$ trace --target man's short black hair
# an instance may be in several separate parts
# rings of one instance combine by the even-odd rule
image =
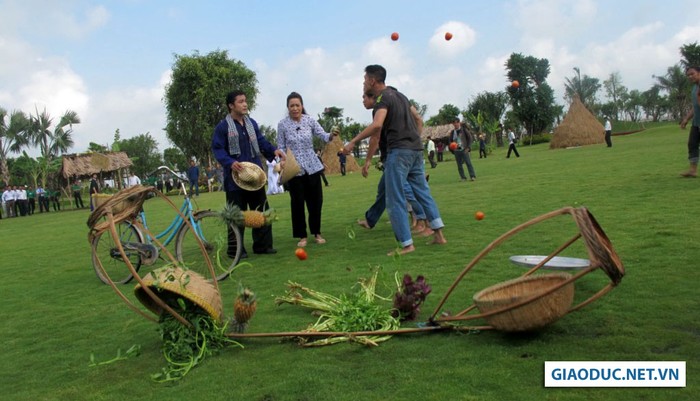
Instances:
[[[230,92],[229,92],[226,97],[226,103],[227,105],[235,102],[235,101],[238,96],[245,95],[245,92],[241,90],[235,90]]]
[[[381,83],[385,83],[387,73],[385,68],[380,65],[368,65],[365,69],[365,73],[370,77],[376,80]]]

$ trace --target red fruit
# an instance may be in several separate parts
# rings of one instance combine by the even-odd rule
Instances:
[[[458,146],[456,142],[451,142],[449,145],[449,149],[453,151],[457,149],[458,147]]]
[[[518,88],[520,84],[519,83],[517,80],[512,81],[512,84],[511,84],[513,88]]]
[[[295,252],[296,257],[300,260],[306,260],[308,256],[307,253],[304,248],[297,248]]]
[[[452,33],[448,32],[446,32],[445,35],[445,40],[449,41],[450,40],[451,40],[453,36]]]
[[[399,38],[399,34],[397,32],[393,32],[391,35],[391,39],[394,41],[397,41]]]
[[[478,220],[483,220],[485,216],[484,212],[478,211],[475,214],[475,219]]]

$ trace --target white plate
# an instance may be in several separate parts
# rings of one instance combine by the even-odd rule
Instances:
[[[554,270],[576,270],[585,268],[590,266],[590,261],[587,259],[555,256],[540,268]],[[529,255],[518,255],[509,257],[511,262],[517,265],[528,267],[534,267],[545,259],[547,256]]]

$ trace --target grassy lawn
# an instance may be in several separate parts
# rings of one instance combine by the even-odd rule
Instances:
[[[553,151],[546,145],[519,146],[520,158],[505,159],[505,148],[499,148],[486,159],[473,158],[478,180],[461,183],[451,155],[435,169],[429,169],[431,189],[446,224],[447,245],[428,246],[425,239],[416,238],[417,252],[395,259],[384,255],[396,246],[386,214],[372,232],[354,224],[373,200],[379,173],[374,169],[366,180],[359,173],[328,177],[331,184],[324,192],[323,233],[329,243],[308,245],[308,261],[295,259],[287,193],[269,197],[281,219],[274,224],[276,255],[250,255],[251,267],[243,267],[221,285],[226,315],[231,314],[239,280],[258,293],[259,307],[248,332],[299,331],[316,320],[307,310],[288,305],[275,306],[274,297],[283,294],[288,279],[334,295],[351,291],[358,278],[369,276],[371,267],[381,266],[379,293],[389,295],[395,290],[394,273],[424,274],[433,290],[418,319],[426,320],[465,265],[498,236],[521,223],[564,206],[587,206],[607,233],[626,268],[627,274],[616,289],[592,304],[533,334],[505,334],[494,331],[403,334],[371,349],[351,343],[311,349],[277,338],[243,340],[244,349],[231,348],[207,360],[174,386],[153,383],[149,376],[165,366],[156,325],[133,313],[92,271],[86,224],[88,211],[68,211],[0,220],[1,288],[4,296],[0,385],[3,400],[513,400],[695,400],[700,389],[700,299],[699,294],[700,226],[697,221],[700,180],[678,178],[686,166],[686,132],[673,125],[659,126],[636,134],[613,137],[613,149],[600,145]],[[647,388],[543,388],[543,362],[568,360],[687,361],[687,387],[679,389]],[[509,255],[549,253],[576,233],[571,217],[560,217],[522,232],[492,251],[464,278],[443,309],[456,312],[470,305],[473,294],[488,286],[521,275],[525,270],[508,262]],[[601,271],[576,281],[576,300],[584,300],[608,281]],[[141,345],[141,356],[98,367],[88,367],[90,354],[105,361],[135,344]],[[220,209],[224,201],[224,193],[202,194],[197,200],[200,208]],[[164,202],[157,200],[147,206],[156,220],[170,212]],[[580,240],[560,256],[587,257]],[[487,216],[480,222],[473,218],[479,209]],[[133,285],[128,283],[124,292],[131,296]],[[245,233],[250,252],[250,232]]]

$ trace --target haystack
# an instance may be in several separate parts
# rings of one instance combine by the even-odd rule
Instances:
[[[552,139],[550,143],[550,149],[563,148],[604,143],[604,127],[588,109],[583,104],[576,95],[564,119],[554,131]]]
[[[344,146],[340,138],[336,136],[333,140],[325,145],[322,151],[322,157],[323,162],[327,167],[324,174],[340,174],[340,162],[337,154]],[[346,159],[346,173],[360,171],[361,169],[357,162],[352,154],[349,154]]]

